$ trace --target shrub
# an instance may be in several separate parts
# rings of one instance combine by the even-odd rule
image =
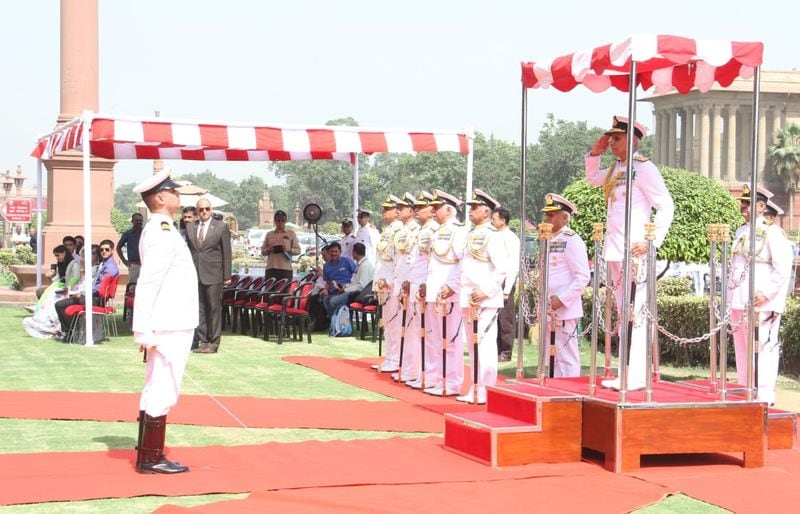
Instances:
[[[683,277],[665,277],[658,281],[658,292],[659,296],[668,296],[672,297],[692,294],[691,284],[690,279]]]
[[[669,296],[659,289],[658,302],[658,323],[667,331],[682,338],[694,338],[709,332],[709,297],[690,295]],[[782,342],[781,373],[800,374],[800,299],[790,299],[787,304],[787,309],[782,318],[779,338]],[[710,347],[708,340],[689,344],[679,344],[659,333],[660,353],[660,362],[678,366],[708,366]],[[592,293],[591,288],[587,288],[583,295],[584,313],[583,324],[584,328],[591,323]],[[733,341],[731,336],[728,342],[728,366],[731,371],[735,365]],[[600,347],[605,336],[601,330],[598,337]],[[613,350],[616,354],[616,336],[612,340]],[[601,289],[600,298],[604,299],[604,290]]]

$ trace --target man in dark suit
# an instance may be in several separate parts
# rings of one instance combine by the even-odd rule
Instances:
[[[222,300],[223,286],[230,282],[231,272],[231,238],[229,229],[223,222],[213,219],[210,202],[202,197],[196,204],[198,217],[196,221],[187,225],[186,232],[187,243],[191,252],[198,274],[199,300],[199,325],[197,331],[199,342],[198,347],[192,351],[196,353],[216,353],[219,347],[221,332]]]

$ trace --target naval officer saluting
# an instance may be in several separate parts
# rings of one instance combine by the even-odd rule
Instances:
[[[165,169],[134,188],[134,193],[140,193],[152,215],[142,232],[139,245],[141,264],[134,303],[133,330],[134,340],[146,353],[146,377],[140,401],[139,432],[137,448],[136,471],[140,473],[161,473],[170,474],[186,472],[189,468],[167,459],[164,454],[166,415],[177,402],[181,384],[195,329],[198,324],[198,300],[197,273],[188,248],[173,222],[173,217],[180,207],[180,197],[176,189],[181,186],[170,179],[169,169]]]

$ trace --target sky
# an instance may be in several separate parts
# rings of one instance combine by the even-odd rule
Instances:
[[[509,141],[520,142],[520,62],[543,60],[623,39],[630,34],[673,34],[700,39],[759,41],[765,43],[764,69],[796,69],[800,64],[797,46],[797,3],[789,0],[742,1],[600,2],[561,0],[556,2],[451,0],[289,0],[99,0],[99,111],[108,114],[149,117],[158,109],[162,117],[283,124],[320,125],[331,119],[352,116],[363,126],[426,129],[458,129],[468,127]],[[51,130],[59,113],[59,0],[0,0],[0,173],[22,164],[28,188],[35,182],[36,161],[28,156],[38,136]],[[553,90],[532,90],[528,97],[529,141],[533,141],[548,112],[569,121],[586,121],[592,126],[609,126],[612,114],[627,112],[627,95],[612,90],[596,95],[580,88],[566,94]],[[265,163],[166,162],[177,175],[211,169],[217,175],[237,182],[253,174],[275,183]],[[127,161],[116,164],[115,185],[139,182],[152,173],[152,161]],[[651,110],[639,108],[639,119],[652,128]]]

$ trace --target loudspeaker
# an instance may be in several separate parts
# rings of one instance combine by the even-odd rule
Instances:
[[[315,224],[321,219],[322,215],[322,210],[320,206],[314,203],[310,203],[305,206],[303,210],[303,216],[306,221],[311,224]]]

